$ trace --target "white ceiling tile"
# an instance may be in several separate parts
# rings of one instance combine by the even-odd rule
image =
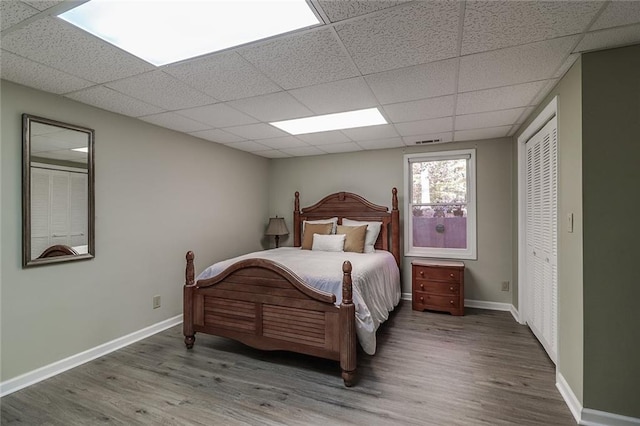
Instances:
[[[458,45],[460,4],[456,2],[417,2],[407,7],[395,8],[381,13],[335,25],[337,32],[362,74],[369,74],[419,64],[437,61],[457,56]]]
[[[327,153],[315,147],[302,147],[298,148],[291,148],[280,150],[292,156],[309,156],[326,154]]]
[[[41,11],[42,11],[46,10],[63,2],[65,0],[23,0],[23,2],[28,4]]]
[[[171,112],[166,112],[164,113],[140,117],[141,120],[163,127],[186,133],[209,129],[207,125]]]
[[[255,123],[258,121],[253,118],[224,104],[220,103],[216,104],[203,106],[176,111],[176,113],[185,117],[208,124],[212,127],[224,127]]]
[[[355,67],[339,42],[332,29],[324,28],[297,35],[279,38],[252,46],[240,49],[239,53],[272,80],[285,89],[290,89],[358,76],[358,71]]]
[[[367,141],[359,141],[358,145],[362,147],[363,149],[368,150],[383,149],[401,147],[405,145],[401,137],[394,137],[396,138],[379,139]]]
[[[462,48],[462,55],[497,49],[565,36],[582,33],[599,10],[602,5],[601,1],[483,1],[466,1]]]
[[[57,18],[47,17],[33,22],[20,29],[10,33],[2,38],[2,48],[9,51],[84,79],[90,81],[101,83],[127,77],[144,72],[153,70],[154,66],[139,59]]]
[[[619,26],[640,23],[640,1],[634,0],[636,1],[610,1],[603,12],[598,18],[595,23],[591,26],[590,30],[595,30]]]
[[[293,136],[285,136],[283,137],[265,139],[261,139],[260,143],[274,149],[288,148],[301,147],[305,147],[310,146],[304,142]]]
[[[455,92],[458,59],[444,61],[410,67],[366,76],[366,80],[379,101],[383,104],[402,102],[451,94]]]
[[[226,146],[236,149],[249,152],[268,151],[272,149],[255,141],[245,141],[241,142],[226,144]]]
[[[533,106],[525,108],[525,110],[517,120],[515,125],[514,126],[518,128],[520,124],[525,122],[530,115],[536,110],[536,106]]]
[[[311,133],[299,135],[298,134],[297,138],[309,144],[314,145],[321,145],[348,142],[352,141],[340,131],[328,131],[326,132]]]
[[[220,129],[210,129],[212,130],[207,130],[189,133],[195,137],[204,139],[223,144],[243,141],[246,139],[236,135],[226,132]]]
[[[19,23],[32,16],[40,12],[38,10],[32,7],[19,1],[11,0],[2,0],[0,3],[0,30],[3,31],[18,23]]]
[[[464,93],[459,94],[457,99],[456,114],[466,114],[496,110],[507,109],[531,105],[533,99],[536,95],[549,81],[540,81],[517,85]]]
[[[444,96],[440,97],[386,105],[383,108],[390,120],[396,123],[421,120],[450,116],[454,113],[454,96]]]
[[[571,53],[556,72],[554,75],[554,78],[561,78],[571,67],[580,56],[580,54],[578,53]]]
[[[436,119],[415,121],[411,122],[399,123],[395,125],[398,132],[401,136],[410,136],[422,134],[441,133],[449,131],[453,129],[453,117],[445,117]]]
[[[466,130],[512,125],[517,122],[518,119],[525,110],[527,108],[516,108],[514,109],[504,110],[464,115],[458,115],[455,120],[455,130]]]
[[[453,141],[453,132],[444,132],[446,133],[430,134],[424,134],[405,137],[402,138],[405,145],[410,146],[417,146],[416,142],[423,141],[438,141],[431,143],[445,143]]]
[[[506,137],[511,129],[512,126],[502,126],[500,127],[488,128],[484,129],[464,130],[454,132],[454,137],[455,141],[476,140],[492,139],[495,138]]]
[[[328,153],[339,153],[350,152],[361,151],[364,149],[354,142],[346,142],[348,143],[336,144],[323,145],[319,148]]]
[[[342,130],[341,132],[354,141],[370,140],[395,137],[399,136],[393,125],[388,124],[386,125],[378,125]]]
[[[216,103],[216,99],[195,90],[171,76],[158,70],[106,84],[106,86],[123,93],[143,101],[163,108],[167,110],[175,110]]]
[[[163,70],[191,86],[204,92],[217,99],[227,101],[281,91],[281,88],[274,83],[256,69],[247,61],[235,52],[224,52],[201,58],[167,66]]]
[[[291,119],[313,115],[311,111],[286,92],[279,92],[250,98],[246,98],[228,102],[227,105],[231,106],[262,121],[275,121]]]
[[[264,139],[288,136],[288,134],[266,123],[256,123],[258,124],[253,124],[234,127],[230,127],[223,129],[226,131],[248,139]]]
[[[461,57],[460,64],[459,91],[464,92],[527,82],[551,78],[566,57],[577,40],[578,36],[570,36],[561,38],[467,56]]]
[[[61,94],[76,91],[94,85],[93,83],[18,56],[6,51],[1,51],[1,57],[0,76],[3,79],[52,93]]]
[[[633,44],[640,42],[640,24],[636,25],[628,26],[587,33],[574,51],[579,52],[608,48]]]
[[[550,79],[552,80],[547,80],[546,83],[539,91],[533,99],[529,104],[532,105],[537,105],[544,100],[548,93],[550,93],[559,80],[560,79]]]
[[[95,86],[81,91],[70,93],[65,96],[83,103],[91,105],[110,111],[129,116],[136,117],[158,113],[164,110],[155,106],[147,104],[136,99],[129,97],[111,89],[101,86]]]
[[[263,151],[255,152],[255,154],[266,158],[286,158],[293,157],[289,154],[287,154],[281,151],[275,150],[269,150],[267,151]]]
[[[317,114],[324,114],[348,111],[367,108],[377,106],[377,101],[371,90],[362,77],[348,79],[332,82],[292,90],[288,92]]]
[[[338,0],[320,0],[319,2],[322,9],[329,18],[331,22],[335,22],[357,16],[363,15],[394,6],[406,2],[407,0],[400,1],[386,0],[352,0],[348,1]]]

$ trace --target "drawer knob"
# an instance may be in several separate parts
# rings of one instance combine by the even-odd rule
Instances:
[[[421,283],[420,286],[421,289],[424,289],[424,284]]]
[[[422,303],[424,300],[424,299],[421,295],[420,300]]]
[[[454,292],[452,291],[454,291],[454,287],[452,285],[450,288],[450,291]]]
[[[422,276],[424,276],[424,271],[420,270],[422,271],[419,271],[419,275]]]
[[[452,300],[450,300],[450,304],[453,305],[454,303],[454,301]]]
[[[450,275],[451,278],[454,278],[454,274],[452,272]]]

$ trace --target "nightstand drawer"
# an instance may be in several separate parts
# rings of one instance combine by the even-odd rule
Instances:
[[[413,281],[414,289],[419,292],[422,291],[435,294],[443,295],[447,295],[451,294],[458,295],[460,291],[460,287],[459,283],[451,283],[436,281],[428,281],[420,279],[417,279]]]
[[[460,304],[458,295],[447,296],[445,295],[436,295],[419,291],[415,291],[414,294],[415,299],[414,302],[418,307],[422,307],[427,309],[431,308],[438,309],[444,308],[448,309],[459,308]]]
[[[415,279],[423,279],[440,281],[453,282],[457,283],[460,282],[460,269],[436,267],[418,266],[414,266]]]

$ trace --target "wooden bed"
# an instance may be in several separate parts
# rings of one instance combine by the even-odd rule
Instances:
[[[342,303],[335,306],[336,296],[313,289],[286,267],[266,259],[248,259],[235,263],[216,276],[195,282],[193,251],[186,254],[186,282],[184,288],[184,321],[183,326],[186,346],[190,349],[194,346],[196,332],[205,333],[234,339],[254,348],[265,350],[284,350],[339,361],[345,386],[352,386],[355,378],[357,341],[355,325],[355,306],[352,301],[351,262],[345,261],[343,265]],[[299,193],[295,192],[294,221],[294,247],[300,247],[303,221],[338,217],[340,224],[343,218],[383,222],[375,248],[392,252],[398,265],[400,264],[399,239],[399,218],[397,188],[392,188],[392,211],[386,207],[373,204],[356,194],[345,192],[331,194],[312,206],[299,209]]]

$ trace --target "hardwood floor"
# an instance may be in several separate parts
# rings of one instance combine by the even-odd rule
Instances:
[[[343,386],[338,363],[295,354],[257,351],[223,338],[198,334],[193,350],[185,349],[180,325],[101,358],[0,399],[2,424],[53,425],[87,425],[98,424],[149,425],[305,424],[416,425],[576,425],[555,386],[554,366],[527,327],[517,324],[508,312],[466,309],[463,318],[441,313],[411,311],[410,303],[404,302],[378,333],[378,352],[374,357],[358,353],[358,382],[352,389]]]

